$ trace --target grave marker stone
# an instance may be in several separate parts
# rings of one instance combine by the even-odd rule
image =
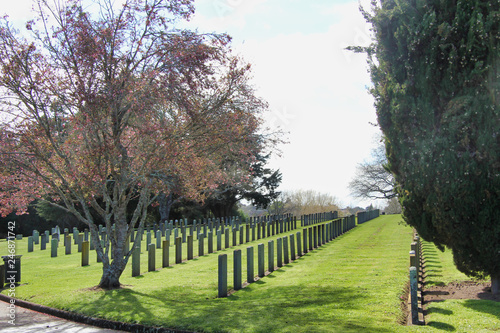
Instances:
[[[169,246],[170,241],[167,239],[168,240],[163,240],[163,251],[162,263],[162,267],[169,267]]]
[[[175,257],[176,255],[176,264],[180,264],[182,261],[182,238],[180,237],[176,237],[175,240],[175,244],[176,252]]]
[[[82,252],[82,248],[83,238],[84,235],[82,234],[78,234],[78,242],[77,240],[78,247],[78,251],[79,253]]]
[[[325,229],[326,227],[324,223],[321,227],[321,233],[322,239],[321,243],[323,246],[326,242],[326,236]]]
[[[283,245],[284,263],[285,265],[289,263],[289,252],[288,243],[288,239],[285,235],[283,238]]]
[[[313,249],[313,229],[314,228],[310,227],[308,229],[308,233],[309,239],[308,238],[309,245],[308,243],[309,247],[309,250],[312,251]]]
[[[314,225],[313,230],[313,244],[314,248],[317,248],[318,246],[318,230],[317,225]]]
[[[32,235],[34,242],[35,245],[38,245],[39,243],[39,232],[37,230],[33,230]]]
[[[297,243],[297,251],[298,257],[302,256],[301,239],[301,233],[299,232],[296,233]]]
[[[237,233],[236,228],[233,227],[232,230],[232,246],[236,246],[237,244]]]
[[[412,266],[411,268],[410,266],[410,290],[411,314],[412,324],[416,326],[419,322],[418,317],[419,312],[418,307],[418,284],[417,271],[416,267]]]
[[[259,245],[258,243],[258,276],[260,277],[264,277],[265,273],[264,262],[264,244],[260,243]]]
[[[207,235],[208,239],[208,252],[209,254],[214,252],[213,249],[213,233],[212,231],[208,231]]]
[[[44,233],[43,232],[40,236],[41,240],[40,241],[40,248],[41,250],[45,250],[46,248],[46,234]]]
[[[218,297],[227,297],[227,255],[225,254],[220,254],[218,258]]]
[[[224,232],[225,238],[225,247],[226,249],[229,248],[229,239],[230,235],[229,228],[225,228],[225,234]]]
[[[182,242],[185,243],[186,243],[186,239],[187,235],[186,231],[186,227],[184,224],[181,226]]]
[[[81,265],[84,266],[88,266],[89,264],[90,246],[89,241],[84,241],[82,244],[82,261]]]
[[[281,238],[277,238],[277,265],[278,267],[282,267],[283,265],[283,261],[282,263],[283,257],[283,255],[282,250],[283,252],[282,243],[282,238],[280,237]]]
[[[33,240],[33,236],[29,236],[28,239],[28,252],[33,252],[34,241]]]
[[[51,241],[51,257],[57,257],[58,241],[56,238],[53,238]]]
[[[303,238],[302,236],[303,244],[303,250],[304,254],[308,252],[308,246],[307,242],[308,238],[308,230],[309,229],[305,228],[303,230]]]
[[[161,249],[161,244],[162,246],[161,241],[162,241],[161,230],[157,230],[156,233],[156,247],[157,249]]]
[[[192,260],[193,258],[193,237],[192,235],[188,235],[187,238],[187,260]]]
[[[187,259],[190,260],[192,260],[194,255],[193,254],[193,235],[188,235],[187,238],[187,247],[188,255]]]
[[[274,270],[274,242],[273,240],[269,240],[268,243],[268,270],[269,272],[273,272]]]
[[[234,251],[233,269],[234,283],[234,290],[238,290],[242,288],[242,260],[241,251],[242,250],[238,249]]]
[[[250,283],[254,282],[254,248],[252,247],[247,247],[247,282]]]
[[[199,255],[198,253],[199,257],[205,256],[204,255],[204,237],[203,233],[200,233],[198,236],[198,244],[199,250],[198,248]]]
[[[132,277],[139,276],[140,274],[140,255],[141,251],[140,247],[136,247],[133,249],[132,258]]]
[[[67,255],[71,254],[71,245],[72,247],[71,241],[71,237],[69,234],[65,236],[65,254]]]
[[[155,244],[152,243],[148,245],[148,272],[154,271],[156,270],[155,263]]]

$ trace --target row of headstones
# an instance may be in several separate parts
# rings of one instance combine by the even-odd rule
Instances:
[[[359,212],[357,213],[358,223],[359,224],[369,221],[378,217],[379,217],[380,213],[380,209],[376,209],[374,210]]]
[[[226,226],[230,226],[231,230],[235,228],[239,230],[242,223],[237,216],[232,218],[214,219],[205,219],[199,222],[194,220],[188,226],[188,219],[174,220],[172,220],[168,223],[160,223],[159,225],[149,226],[146,230],[156,235],[158,230],[161,231],[162,237],[175,233],[174,237],[177,237],[180,230],[184,244],[186,241],[186,229],[190,229],[190,235],[194,234],[199,235],[202,228],[204,237],[207,237],[207,231],[209,229],[213,233],[220,229],[223,234]],[[285,215],[277,215],[251,218],[247,223],[251,226],[267,223],[278,223],[278,221],[289,224],[295,221],[296,227],[296,218],[293,218],[290,213]],[[39,244],[42,240],[41,249],[45,249],[52,234],[52,239],[57,238],[59,241],[61,233],[59,226],[55,226],[50,234],[48,230],[41,234],[36,230],[33,231],[31,243]],[[106,243],[107,235],[106,228],[99,224],[99,231],[102,240]],[[73,238],[77,245],[79,231],[75,226],[73,229]],[[89,230],[85,228],[84,235],[84,241],[89,240]],[[134,242],[134,234],[135,230],[132,230],[131,241]],[[66,237],[69,233],[67,227],[64,231]],[[23,235],[19,235],[21,239]]]
[[[258,244],[258,259],[257,278],[261,278],[279,268],[300,257],[308,252],[325,244],[353,228],[357,225],[352,223],[353,218],[346,218],[304,228],[302,237],[301,232],[276,239],[277,268],[274,264],[274,240],[268,241],[268,270],[266,275],[265,265],[264,243]],[[228,297],[228,283],[227,254],[220,254],[218,260],[218,297]],[[242,254],[240,249],[233,251],[234,258],[233,263],[233,287],[235,291],[243,288],[242,279]],[[254,272],[254,248],[250,246],[247,249],[247,283],[251,283],[257,281]]]
[[[246,223],[245,228],[240,225],[239,231],[235,226],[232,230],[232,246],[238,246],[238,231],[239,233],[239,245],[260,239],[266,237],[266,230],[269,237],[296,229],[296,219],[285,221],[256,222],[252,225]],[[162,254],[162,268],[170,266],[169,250],[170,244],[170,238],[168,237],[163,241],[159,229],[157,232],[156,245],[153,243],[149,232],[147,233],[148,271],[156,271],[155,252],[156,249],[163,249]],[[213,232],[209,230],[206,237],[201,233],[198,234],[198,257],[205,256],[205,237],[207,238],[208,246],[208,254],[214,253]],[[223,247],[222,237],[224,234],[224,249],[231,248],[230,242],[231,228],[225,228],[216,231],[216,251],[220,251]],[[137,245],[132,254],[132,277],[140,276],[140,259],[141,247]],[[175,264],[181,263],[183,258],[182,251],[183,238],[176,233],[174,238]],[[194,259],[194,235],[186,235],[187,249],[187,260]]]
[[[228,232],[233,232],[233,246],[236,245],[236,233],[239,232],[239,240],[240,244],[252,241],[256,239],[265,238],[267,233],[268,236],[277,234],[298,228],[296,218],[281,220],[274,220],[270,219],[267,221],[256,219],[243,225],[237,220],[232,226],[225,227],[221,224],[193,224],[186,226],[182,225],[171,229],[168,226],[163,234],[161,228],[155,232],[147,231],[146,234],[147,240],[146,244],[151,244],[153,234],[156,238],[156,244],[157,248],[161,248],[161,236],[169,240],[172,234],[174,239],[181,237],[182,243],[186,243],[188,236],[196,236],[199,241],[201,237],[209,239],[219,232],[224,235]],[[132,243],[134,240],[134,231],[132,231],[131,238]],[[246,238],[245,235],[244,230],[246,230]]]
[[[159,230],[161,230],[164,237],[167,229],[173,230],[175,228],[180,228],[178,229],[194,227],[199,231],[195,234],[200,234],[200,228],[204,228],[204,232],[205,238],[207,233],[205,228],[209,228],[213,233],[213,229],[218,230],[227,227],[240,229],[241,224],[256,224],[264,222],[281,221],[281,220],[285,221],[292,220],[294,217],[290,214],[285,214],[281,215],[272,215],[251,217],[246,221],[239,220],[239,217],[213,218],[206,218],[200,221],[194,220],[189,223],[188,219],[175,220],[171,220],[168,222],[163,222],[146,228],[147,231],[152,231],[155,233]]]
[[[419,307],[419,300],[418,291],[421,290],[421,285],[418,284],[422,282],[421,278],[422,268],[421,270],[422,251],[420,239],[418,235],[414,229],[413,242],[411,243],[410,258],[410,303],[411,321],[414,326],[420,324],[419,315],[420,312]]]
[[[55,227],[54,231],[51,235],[48,230],[41,234],[36,230],[34,230],[32,236],[28,236],[28,252],[34,252],[34,245],[40,245],[40,250],[46,250],[48,244],[50,239],[51,246],[51,250],[52,256],[57,256],[57,249],[59,245],[60,239],[62,236],[64,240],[64,245],[66,248],[66,254],[71,254],[71,235],[67,229],[64,230],[64,234],[60,235]],[[75,227],[73,233],[73,243],[78,245],[78,252],[82,252],[82,241],[89,241],[89,233],[88,229],[85,229],[84,233],[80,233]]]
[[[327,221],[333,220],[338,218],[338,212],[336,211],[333,211],[329,212],[319,213],[303,215],[301,217],[301,226],[307,226],[316,224],[321,223]]]
[[[208,238],[210,243],[213,235],[223,234],[227,241],[230,237],[232,231],[233,246],[237,245],[237,235],[239,231],[239,244],[246,243],[292,230],[297,228],[297,223],[296,218],[292,219],[268,221],[266,222],[250,222],[244,225],[236,224],[232,227],[226,227],[215,225],[199,225],[195,226],[190,224],[187,228],[183,226],[179,228],[175,228],[171,231],[167,228],[164,235],[159,229],[156,233],[146,232],[146,246],[152,243],[152,236],[156,236],[156,247],[160,250],[162,242],[161,240],[163,236],[169,241],[173,233],[173,239],[180,237],[182,243],[186,243],[189,236],[197,237],[197,240]],[[130,242],[134,242],[134,231],[132,231]]]
[[[250,234],[252,240],[264,238],[267,230],[268,237],[277,233],[290,231],[292,228],[296,228],[296,219],[294,220],[265,222],[256,223],[252,225],[246,223],[246,239],[244,239],[243,226],[239,228],[240,238],[240,244],[250,241]],[[49,235],[48,230],[40,235],[35,229],[34,236],[28,237],[28,252],[33,252],[35,243],[39,242],[41,250],[45,250],[48,243]],[[89,232],[87,228],[82,235],[76,228],[73,231],[74,242],[78,245],[78,253],[83,251],[84,242],[88,242],[89,250],[95,250],[92,240],[89,243]],[[229,248],[229,242],[230,228],[225,228],[217,231],[217,249],[221,250],[221,235],[225,233],[225,248]],[[57,231],[52,233],[51,248],[51,257],[57,257],[59,242],[59,235]],[[71,236],[66,228],[64,236],[65,255],[71,254]],[[193,235],[187,236],[188,242],[188,260],[192,259]],[[213,253],[213,244],[212,231],[207,232],[208,240],[208,252]],[[162,240],[161,231],[157,229],[156,236],[156,248],[161,248]],[[185,228],[181,228],[182,237],[178,237],[179,229],[175,227],[174,231],[175,239],[180,238],[181,240],[186,239]],[[204,248],[203,241],[205,237],[203,233],[199,233],[198,237],[200,252],[201,254]],[[152,235],[150,231],[146,233],[148,251],[152,242]],[[88,265],[88,253],[82,253],[82,266]],[[232,227],[233,235],[233,246],[237,245],[237,229]],[[102,235],[103,245],[107,234],[105,228],[99,228]],[[126,243],[126,252],[128,252],[130,244],[134,239],[134,233],[132,233],[130,241]],[[170,244],[170,230],[166,228],[166,237]],[[97,263],[102,261],[97,255]],[[191,234],[193,231],[194,227],[190,226]],[[139,252],[141,247],[139,242]],[[206,232],[206,226],[203,231]],[[141,234],[141,240],[143,239]]]

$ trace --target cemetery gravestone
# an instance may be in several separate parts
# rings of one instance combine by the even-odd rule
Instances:
[[[220,254],[218,258],[218,297],[227,297],[227,255],[225,254]]]
[[[82,244],[82,266],[88,266],[89,264],[89,258],[90,246],[89,241],[84,241]]]
[[[193,258],[193,237],[192,235],[188,235],[187,238],[187,260],[192,260]]]
[[[180,237],[176,237],[175,239],[176,255],[176,264],[180,264],[182,261],[182,240]]]
[[[275,241],[272,240],[268,241],[268,270],[269,272],[273,272],[274,270],[274,242]]]
[[[264,244],[260,243],[259,245],[258,243],[258,276],[260,277],[264,277],[265,273],[264,262]]]
[[[242,261],[241,250],[237,249],[239,250],[234,250],[233,272],[234,278],[234,290],[238,290],[242,288]]]
[[[247,247],[247,282],[250,283],[254,282],[254,251],[253,247]]]
[[[51,240],[51,257],[57,257],[58,242],[59,241],[55,238]]]
[[[169,245],[170,241],[168,240],[163,240],[163,256],[162,267],[169,267]]]
[[[141,250],[139,247],[135,247],[132,254],[132,277],[139,276],[140,274],[140,256]]]
[[[155,248],[156,248],[155,244],[152,243],[148,245],[148,272],[151,272],[156,270],[155,263]]]

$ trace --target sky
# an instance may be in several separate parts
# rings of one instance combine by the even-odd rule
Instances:
[[[377,126],[373,98],[367,91],[371,84],[365,55],[353,53],[344,49],[350,45],[366,45],[370,43],[369,26],[359,12],[359,0],[195,0],[196,13],[185,26],[203,32],[228,33],[232,38],[232,49],[252,65],[252,83],[258,96],[269,103],[269,111],[265,114],[266,126],[273,130],[279,128],[285,132],[288,144],[280,146],[282,156],[274,156],[268,165],[272,168],[279,169],[284,177],[279,190],[313,190],[335,196],[342,206],[368,206],[371,202],[351,197],[348,185],[354,176],[357,164],[370,159],[370,153],[377,145],[380,132]],[[31,0],[2,1],[0,15],[7,13],[12,21],[23,22],[30,18]],[[369,1],[362,0],[362,5],[369,7]]]

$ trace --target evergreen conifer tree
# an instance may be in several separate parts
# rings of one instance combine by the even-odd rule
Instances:
[[[389,170],[394,174],[405,219],[425,239],[452,250],[457,268],[470,276],[491,277],[493,293],[499,293],[500,275],[500,33],[500,2],[487,0],[416,0],[406,1],[382,0],[378,6],[374,1],[371,13],[362,10],[367,20],[372,24],[375,37],[373,45],[362,50],[369,54],[374,96],[379,125],[384,133]]]

